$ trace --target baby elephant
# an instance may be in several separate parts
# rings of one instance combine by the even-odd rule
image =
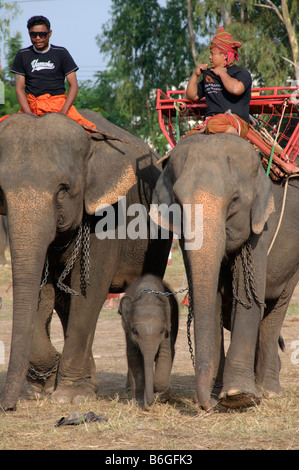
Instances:
[[[152,275],[145,275],[130,285],[120,303],[119,312],[122,316],[122,323],[126,334],[128,369],[128,375],[133,395],[139,405],[144,407],[153,403],[154,392],[158,392],[160,401],[166,401],[170,395],[170,375],[175,352],[175,345],[178,329],[178,304],[173,295],[166,296],[158,293],[149,293],[148,290],[164,293],[170,291],[160,278]]]

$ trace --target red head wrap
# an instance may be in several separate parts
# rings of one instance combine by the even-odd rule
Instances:
[[[219,27],[219,28],[215,36],[211,42],[211,46],[216,48],[223,53],[227,55],[227,62],[228,64],[231,60],[235,60],[239,61],[238,54],[238,49],[243,44],[237,41],[234,41],[231,35],[225,31],[223,27]]]

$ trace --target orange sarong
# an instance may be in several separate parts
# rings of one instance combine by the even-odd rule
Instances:
[[[45,94],[38,97],[31,94],[27,94],[27,98],[31,111],[35,114],[40,116],[46,113],[59,113],[61,110],[66,100],[67,96],[66,94],[59,95],[53,96],[49,94]],[[67,116],[82,125],[92,129],[96,129],[95,124],[89,121],[82,116],[73,105],[72,105],[67,114]],[[0,118],[0,122],[10,116],[7,115]],[[23,113],[21,108],[18,113]]]
[[[245,138],[248,132],[249,128],[249,124],[245,121],[235,114],[228,114],[218,114],[210,117],[207,120],[205,133],[208,134],[225,133],[231,126],[237,130],[240,137]]]

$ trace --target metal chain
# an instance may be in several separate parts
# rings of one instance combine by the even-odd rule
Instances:
[[[188,290],[190,288],[186,287],[188,288],[182,288],[181,290],[173,292],[166,292],[156,291],[149,289],[145,289],[140,292],[137,296],[135,300],[138,300],[143,294],[148,293],[157,294],[155,295],[169,296],[178,294]]]
[[[191,334],[191,326],[194,316],[193,306],[191,289],[189,287],[188,311],[187,326],[187,335],[189,350],[193,366],[195,369],[195,361],[192,343]]]
[[[74,248],[70,256],[64,269],[57,282],[57,287],[64,292],[74,295],[78,296],[79,293],[72,289],[70,287],[63,283],[64,280],[70,272],[72,270],[81,248],[81,244],[82,242],[81,259],[81,263],[80,282],[81,292],[85,292],[86,284],[90,284],[90,219],[87,215],[84,218],[83,224],[80,225],[76,239]],[[49,272],[49,266],[48,257],[47,255],[45,262],[44,272],[42,281],[40,287],[40,289],[46,284]]]
[[[82,223],[79,228],[77,237],[75,243],[74,249],[66,265],[64,270],[60,276],[57,282],[57,287],[61,289],[63,291],[70,294],[78,296],[80,294],[63,283],[63,282],[72,269],[74,265],[78,255],[81,246],[82,232],[83,232],[82,227]]]
[[[48,256],[46,256],[46,258],[44,268],[42,281],[40,287],[40,289],[46,284],[49,272],[49,265]]]
[[[90,218],[86,216],[84,219],[82,239],[82,247],[81,266],[80,279],[81,291],[84,296],[86,293],[86,284],[90,285]]]
[[[254,300],[261,306],[265,306],[265,303],[259,299],[257,294],[255,282],[255,276],[252,255],[252,249],[251,245],[248,240],[241,248],[235,257],[235,261],[232,268],[233,274],[232,288],[233,292],[233,296],[237,302],[238,302],[247,309],[251,308]],[[248,302],[246,302],[240,298],[237,294],[237,261],[241,258],[242,263],[245,287],[245,291]]]
[[[57,372],[59,365],[60,359],[60,355],[59,352],[56,356],[55,360],[55,364],[50,370],[46,372],[42,372],[35,369],[35,367],[31,364],[30,363],[28,369],[27,373],[27,377],[30,378],[35,381],[40,380],[46,382],[53,374]]]

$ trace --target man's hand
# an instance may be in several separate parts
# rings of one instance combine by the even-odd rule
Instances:
[[[67,96],[67,98],[63,107],[60,112],[62,114],[66,115],[73,104],[77,95],[78,91],[78,85],[77,81],[76,72],[72,72],[66,76],[69,86],[69,90]]]
[[[227,74],[227,68],[224,66],[217,66],[215,67],[210,69],[214,74],[220,77],[224,74]]]
[[[35,115],[31,110],[28,103],[26,96],[25,89],[25,76],[19,75],[20,74],[15,74],[15,86],[16,96],[19,104],[23,112],[23,113],[28,114]]]
[[[215,75],[219,76],[225,89],[230,93],[233,95],[239,96],[245,92],[245,88],[244,84],[240,81],[230,76],[227,72],[227,68],[224,66],[219,66],[215,67],[210,70],[213,71]]]
[[[194,73],[198,76],[200,76],[202,72],[202,71],[207,70],[208,66],[208,64],[199,64],[196,68]]]

